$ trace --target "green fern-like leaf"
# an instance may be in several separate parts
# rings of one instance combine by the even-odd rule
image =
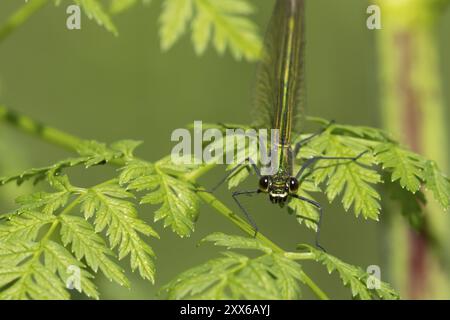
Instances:
[[[421,181],[424,179],[423,172],[423,162],[420,156],[401,147],[391,143],[379,144],[375,149],[377,160],[381,163],[384,168],[392,171],[391,181],[399,180],[401,186],[414,193],[418,191],[421,185]]]
[[[59,244],[50,240],[46,244],[44,253],[45,257],[45,261],[44,265],[52,272],[59,275],[60,279],[66,284],[67,284],[76,269],[73,268],[76,267],[80,270],[79,274],[80,278],[79,287],[76,283],[72,284],[74,289],[85,294],[89,297],[96,299],[99,299],[99,294],[95,285],[92,281],[94,277],[91,273],[85,270],[85,265],[79,261],[75,259],[69,251]]]
[[[161,46],[163,50],[168,50],[179,38],[186,30],[186,26],[192,16],[193,12],[193,0],[165,0],[160,20],[161,26],[160,32],[161,40]]]
[[[444,210],[448,210],[450,203],[450,181],[448,177],[447,177],[438,169],[437,164],[433,161],[427,161],[424,170],[424,174],[426,181],[426,187],[433,192],[435,198],[440,204]]]
[[[94,230],[91,224],[79,217],[62,215],[60,219],[62,224],[61,231],[61,239],[64,246],[71,245],[71,250],[79,261],[84,258],[88,266],[95,272],[100,269],[109,280],[114,281],[123,286],[129,287],[129,280],[125,277],[123,269],[121,268],[110,259],[109,256],[113,257],[114,255],[110,249],[106,245],[102,237],[99,236]]]
[[[41,228],[48,224],[50,224],[55,221],[55,216],[51,214],[47,214],[42,212],[32,211],[21,211],[21,214],[14,216],[5,223],[0,224],[0,241],[7,241],[11,240],[18,239],[26,241],[34,241],[38,235]]]
[[[196,53],[200,55],[204,52],[212,39],[214,46],[219,53],[223,53],[228,46],[233,56],[237,59],[245,58],[248,60],[253,60],[257,59],[260,53],[261,43],[256,26],[248,19],[244,16],[251,14],[253,10],[249,3],[245,0],[165,0],[163,10],[160,21],[161,25],[161,45],[164,50],[171,48],[176,41],[184,34],[187,25],[192,19],[192,39]]]
[[[87,16],[91,19],[95,20],[97,24],[104,27],[108,31],[112,33],[117,36],[118,35],[118,31],[109,15],[103,7],[100,0],[74,0],[74,2],[82,7]]]
[[[257,150],[250,150],[246,144],[247,137],[238,134],[233,136],[229,135],[228,138],[234,137],[233,138],[238,146],[235,151],[235,158],[234,163],[227,166],[227,171],[234,170],[236,166],[240,166],[228,179],[228,188],[231,189],[236,187],[240,184],[246,179],[247,179],[250,173],[254,173],[250,165],[249,161],[244,162],[248,156],[253,161],[257,161],[258,157]]]
[[[375,141],[384,142],[391,141],[390,135],[382,130],[375,128],[363,126],[354,126],[338,124],[334,124],[330,129],[331,132],[336,135],[352,136],[360,138],[371,141]]]
[[[139,1],[135,0],[111,0],[110,7],[109,9],[112,14],[118,14],[124,11],[125,11],[134,5]]]
[[[120,178],[121,184],[128,184],[127,189],[139,191],[146,190],[151,191],[142,198],[141,203],[146,204],[161,204],[161,206],[155,213],[155,222],[164,219],[164,227],[170,226],[172,230],[182,237],[189,236],[194,229],[194,223],[197,217],[199,200],[197,195],[194,190],[194,186],[182,179],[182,175],[187,173],[193,167],[182,165],[176,165],[172,163],[168,157],[154,164],[138,160],[130,162],[122,171]]]
[[[301,181],[308,180],[315,184],[302,184],[298,194],[312,199],[310,192],[316,192],[318,188],[325,184],[323,188],[330,201],[334,200],[338,195],[343,194],[342,202],[346,210],[354,206],[355,215],[378,220],[380,209],[380,196],[374,186],[382,181],[380,172],[391,174],[390,180],[397,182],[409,192],[416,193],[422,185],[431,190],[434,196],[444,209],[448,209],[449,203],[450,186],[449,179],[438,168],[434,163],[426,160],[421,156],[400,146],[385,132],[375,128],[336,124],[330,124],[327,120],[308,116],[308,120],[324,125],[326,130],[302,147],[297,157],[298,162],[294,172],[298,171],[298,166],[311,157],[320,156],[354,157],[366,151],[364,155],[356,161],[332,160],[321,160],[304,173]],[[400,196],[397,190],[394,198],[404,203],[402,211],[416,228],[422,223],[422,210],[418,204],[426,202],[422,194],[417,197],[405,195]],[[299,222],[305,222],[306,226],[312,229],[316,228],[314,221],[317,217],[316,209],[312,205],[292,198],[288,207],[290,212],[309,219],[298,218]],[[229,188],[237,187],[248,177],[251,170],[249,165],[245,162],[228,179]],[[214,128],[224,131],[230,128],[249,128],[245,126],[218,124],[206,124],[205,128]],[[406,214],[407,204],[409,200],[416,204],[412,214]],[[250,154],[247,146],[234,151],[237,155]],[[294,144],[310,136],[312,134],[303,134],[294,139]],[[230,164],[226,170],[231,170],[235,168],[236,164]],[[246,139],[242,135],[235,139]],[[224,145],[223,141],[216,142]]]
[[[303,280],[300,266],[294,262],[277,253],[272,253],[271,249],[266,247],[255,240],[242,237],[232,236],[216,233],[206,238],[205,241],[212,241],[221,246],[243,249],[255,249],[265,253],[257,258],[250,258],[234,252],[225,252],[222,257],[208,261],[204,264],[184,272],[163,288],[169,299],[184,299],[188,298],[201,299],[297,299],[300,294],[299,282]]]
[[[20,212],[41,208],[43,214],[50,214],[61,207],[63,207],[67,202],[69,200],[70,192],[64,191],[52,193],[43,192],[39,192],[31,195],[27,195],[16,198],[16,202],[22,206],[16,211]]]
[[[239,60],[243,57],[250,61],[255,60],[259,57],[261,48],[260,39],[258,35],[256,26],[249,20],[242,17],[252,13],[253,9],[246,1],[240,0],[226,0],[222,1],[206,0],[195,0],[198,10],[198,14],[193,23],[193,34],[192,39],[197,53],[202,54],[207,46],[214,29],[213,43],[216,49],[219,53],[223,54],[228,46],[233,56]]]
[[[235,59],[240,60],[244,58],[251,61],[259,59],[261,48],[261,40],[256,25],[247,17],[255,11],[248,0],[163,0],[162,10],[159,20],[160,27],[159,31],[162,51],[169,50],[186,32],[191,25],[192,31],[191,39],[196,53],[200,55],[204,53],[211,42],[218,53],[223,54],[228,48]],[[109,0],[109,10],[105,9],[101,0],[71,0],[76,4],[80,6],[88,17],[107,30],[117,36],[118,31],[112,19],[111,15],[119,14],[131,8],[139,2],[149,6],[152,0]],[[59,5],[63,0],[54,0],[55,5]]]
[[[112,180],[88,189],[73,186],[65,175],[52,175],[50,170],[45,177],[54,192],[41,192],[28,196],[19,197],[18,202],[21,206],[13,212],[2,216],[0,223],[0,299],[66,299],[70,297],[69,289],[75,289],[92,298],[98,298],[99,294],[92,281],[94,273],[100,270],[107,278],[123,286],[129,286],[129,282],[122,268],[117,265],[113,249],[117,249],[119,259],[130,256],[132,270],[138,269],[143,279],[154,281],[153,251],[141,236],[157,236],[153,229],[138,218],[134,205],[130,200],[133,196],[119,185],[117,180]],[[132,143],[121,143],[123,154],[131,155]],[[86,218],[73,215],[75,209],[80,207]],[[101,235],[104,230],[109,240],[109,246]],[[89,220],[93,220],[93,226]]]
[[[32,242],[26,241],[17,240],[13,242],[3,241],[0,242],[0,258],[2,262],[0,269],[0,288],[1,288],[10,283],[15,281],[20,278],[23,273],[23,269],[18,266],[25,260],[26,260],[32,256],[36,250],[37,244]]]
[[[327,131],[347,141],[346,143],[353,146],[354,149],[369,148],[374,149],[375,159],[374,163],[381,163],[383,170],[390,173],[392,182],[398,181],[401,187],[415,194],[422,185],[431,190],[435,198],[442,206],[444,210],[448,208],[449,204],[450,186],[448,177],[441,171],[433,161],[426,160],[420,155],[406,149],[394,141],[388,134],[381,130],[373,128],[367,127],[343,125],[333,124]],[[315,120],[325,125],[328,124],[326,120],[316,118]],[[419,199],[418,201],[423,203],[425,200]],[[418,196],[422,199],[422,194]]]
[[[148,236],[158,237],[157,233],[149,226],[137,218],[137,213],[134,205],[130,202],[122,200],[134,196],[119,186],[117,182],[113,182],[94,187],[81,197],[82,209],[87,220],[95,215],[95,231],[100,232],[107,228],[107,234],[112,248],[118,247],[119,259],[123,258],[130,254],[132,270],[138,269],[142,277],[149,280],[154,281],[154,274],[155,270],[152,258],[154,254],[153,250],[140,238],[139,233]]]
[[[56,274],[52,272],[41,263],[37,258],[43,250],[37,243],[30,242],[28,243],[17,240],[14,242],[0,243],[0,258],[4,255],[15,257],[8,261],[2,260],[2,265],[0,268],[0,287],[7,285],[5,289],[0,290],[0,300],[6,300],[33,299],[51,299],[56,300],[67,299],[70,297],[63,283]]]
[[[68,168],[84,164],[91,160],[89,157],[80,157],[78,158],[71,158],[58,162],[53,165],[40,168],[35,168],[29,169],[19,174],[6,177],[0,177],[0,185],[2,185],[14,181],[19,185],[28,180],[33,178],[37,182],[44,179],[49,172],[59,172],[65,168]]]
[[[0,258],[2,262],[2,267],[0,267],[0,287],[12,282],[15,283],[0,293],[0,299],[65,299],[70,298],[65,287],[70,276],[70,270],[75,267],[79,268],[80,283],[80,287],[76,289],[90,297],[98,299],[99,295],[95,286],[92,282],[93,275],[86,271],[83,264],[75,259],[64,247],[52,241],[47,241],[44,248],[40,248],[38,243],[21,241],[16,239],[14,242],[5,242],[0,244]],[[39,254],[40,249],[45,255],[45,259],[43,264],[38,260],[30,257]]]
[[[215,140],[213,143],[208,144],[208,147],[212,150],[223,150],[219,157],[225,156],[228,164],[228,159],[231,159],[229,164],[226,169],[228,171],[234,171],[228,178],[228,188],[231,189],[236,187],[249,177],[250,172],[254,173],[251,167],[249,160],[258,161],[259,158],[258,149],[252,148],[249,147],[250,143],[249,137],[245,135],[244,132],[227,133],[223,138]],[[215,128],[223,131],[229,128],[232,128],[232,125],[214,125],[206,124],[204,128]],[[236,147],[231,151],[226,149],[228,144],[234,144]],[[246,130],[251,128],[243,126],[242,129]]]
[[[380,197],[378,193],[372,185],[382,182],[379,174],[370,167],[376,162],[370,153],[366,153],[356,161],[350,160],[321,160],[314,166],[310,175],[317,185],[326,181],[326,186],[325,191],[329,200],[333,201],[338,195],[342,193],[342,202],[345,210],[349,210],[353,204],[356,217],[362,214],[366,218],[377,220],[380,209],[379,201]],[[337,136],[327,132],[311,142],[308,146],[326,156],[335,157],[355,157],[365,151],[361,146],[347,140],[343,137]]]
[[[311,199],[309,192],[316,192],[321,183],[327,183],[324,189],[330,201],[334,200],[339,194],[343,194],[343,206],[348,211],[353,204],[356,216],[362,214],[365,218],[378,219],[380,208],[379,195],[372,185],[380,183],[381,179],[375,168],[376,160],[371,154],[367,153],[357,161],[321,160],[306,174],[308,179],[313,181],[315,185],[304,183],[301,187],[298,194]],[[301,148],[298,158],[304,160],[314,156],[354,157],[377,144],[378,140],[387,141],[387,135],[381,131],[371,128],[333,125],[328,127],[328,130],[305,146]],[[311,205],[300,200],[292,199],[289,206],[290,212],[294,212],[299,216],[303,216],[311,220],[299,218],[299,222],[304,222],[310,228],[315,229],[318,215],[315,208]],[[228,178],[229,189],[237,186],[249,176],[250,168],[246,162]],[[243,159],[250,154],[248,147],[236,150],[237,158]],[[208,125],[208,128],[212,127],[225,130],[224,125]],[[352,136],[343,136],[339,134],[332,134],[335,130],[339,133],[346,132]],[[227,170],[235,168],[236,164],[228,165]],[[308,136],[307,134],[299,137],[298,141]],[[237,142],[245,136],[236,136]],[[324,120],[325,125],[329,122]],[[258,158],[253,154],[254,159]]]
[[[376,298],[385,299],[399,299],[398,295],[387,283],[379,281],[378,286],[373,289],[369,289],[368,282],[370,275],[363,271],[361,268],[353,266],[347,263],[343,262],[337,258],[322,251],[316,249],[308,245],[300,245],[299,247],[303,249],[305,248],[310,252],[314,254],[316,260],[326,266],[329,273],[337,271],[344,285],[350,287],[353,297],[357,297],[364,300],[368,300]]]
[[[102,143],[94,141],[84,141],[79,144],[77,150],[81,157],[65,159],[52,165],[40,168],[33,168],[18,174],[6,177],[0,177],[0,185],[2,185],[14,181],[16,181],[18,185],[30,179],[34,179],[34,184],[49,177],[53,177],[58,175],[65,169],[77,166],[83,166],[86,168],[107,163],[111,161],[123,158],[126,159],[131,158],[135,148],[141,144],[141,141],[127,140],[122,140],[114,143],[109,147]]]
[[[106,144],[97,142],[97,141],[92,140],[90,141],[84,141],[78,145],[77,150],[80,155],[90,158],[84,165],[88,168],[94,165],[105,163],[110,161],[116,158],[121,158],[121,153],[116,150],[107,147]]]
[[[139,2],[141,2],[145,5],[149,5],[153,1],[149,0],[141,0],[143,1],[135,0],[111,0],[109,9],[112,14],[119,14],[129,9],[135,5]]]

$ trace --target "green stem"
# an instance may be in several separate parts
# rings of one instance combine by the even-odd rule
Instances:
[[[37,256],[39,256],[42,252],[48,239],[50,238],[56,229],[60,221],[59,216],[65,215],[69,213],[79,204],[80,198],[78,197],[71,203],[60,213],[55,221],[54,221],[49,229],[42,239],[38,242],[42,245],[39,251],[37,251]]]
[[[215,197],[211,193],[201,192],[197,195],[204,201],[212,207],[219,213],[228,219],[240,229],[244,232],[253,237],[255,232],[253,227],[251,226],[244,220],[238,216]],[[311,289],[318,298],[324,300],[328,300],[328,297],[314,282],[305,272],[301,271],[302,275],[302,279],[307,286]],[[294,257],[295,253],[286,253],[285,251],[262,234],[258,233],[256,236],[256,238],[276,252],[284,255],[289,258]],[[295,257],[298,259],[301,255],[305,261],[306,259],[306,254],[298,253]],[[311,257],[309,260],[313,259]]]
[[[59,216],[68,214],[70,212],[79,204],[80,198],[78,197],[58,215],[58,218],[54,221],[49,229],[43,237],[39,242],[40,243],[40,247],[38,251],[34,254],[32,259],[30,261],[32,262],[38,259],[40,255],[43,251],[48,240],[53,234],[60,222],[59,217]]]
[[[284,256],[292,260],[313,260],[315,259],[315,255],[313,253],[309,252],[300,253],[296,252],[286,252],[285,251]]]
[[[28,19],[31,16],[47,4],[48,0],[31,0],[23,6],[11,16],[9,18],[6,22],[0,29],[0,43],[11,33],[16,29],[23,25]]]
[[[253,227],[248,224],[245,220],[238,216],[236,214],[210,193],[204,192],[199,192],[198,195],[202,200],[212,207],[218,212],[222,215],[228,219],[240,229],[247,234],[254,237],[255,232]],[[256,236],[256,238],[269,247],[275,252],[280,253],[284,253],[284,250],[282,249],[259,232]]]
[[[322,300],[329,300],[328,296],[323,292],[311,278],[304,273],[304,271],[301,271],[302,275],[302,279],[305,284]]]
[[[71,151],[77,150],[78,145],[83,141],[79,138],[56,129],[42,124],[28,117],[21,115],[20,114],[8,109],[4,106],[0,105],[0,121],[3,121],[19,129],[24,132],[38,137],[52,144],[55,144]]]
[[[202,166],[198,169],[193,171],[186,175],[185,174],[185,179],[190,181],[194,181],[194,183],[197,179],[205,174],[216,166],[215,164],[209,164]]]
[[[254,229],[243,219],[238,216],[210,193],[204,192],[199,192],[198,194],[200,198],[212,207],[219,213],[228,219],[244,232],[251,236],[254,236]],[[303,253],[285,252],[285,251],[262,234],[258,232],[256,238],[276,252],[282,254],[286,257],[293,260],[314,260],[314,254],[310,253]],[[329,298],[304,271],[301,271],[304,283],[310,288],[319,299],[324,300],[328,300]],[[185,177],[188,181],[194,182],[201,176],[216,166],[214,165],[205,165]]]
[[[53,128],[37,123],[32,119],[13,112],[0,105],[0,121],[5,121],[20,130],[43,139],[48,142],[61,146],[74,152],[82,140],[76,137]],[[244,220],[238,216],[224,204],[210,193],[204,192],[198,192],[200,198],[229,220],[248,235],[254,236],[254,229]],[[328,300],[328,296],[321,290],[307,274],[302,271],[302,280],[313,292],[319,299]],[[286,255],[285,251],[262,234],[258,233],[256,238],[276,252],[281,254]],[[193,182],[203,174],[213,168],[213,165],[205,166],[186,177],[189,181]],[[68,210],[73,209],[72,205],[76,205],[77,199],[60,214],[64,214]],[[119,159],[112,163],[118,165],[123,165],[124,161]],[[286,256],[299,257],[306,254],[299,253],[295,255],[291,253]]]

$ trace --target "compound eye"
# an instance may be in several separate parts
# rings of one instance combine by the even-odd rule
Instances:
[[[291,177],[289,181],[289,190],[292,192],[296,192],[298,190],[299,186],[298,180],[294,177]]]
[[[259,181],[259,189],[262,191],[267,191],[269,186],[269,177],[267,176],[262,176]]]

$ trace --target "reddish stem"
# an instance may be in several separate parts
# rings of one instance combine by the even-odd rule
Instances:
[[[414,36],[409,32],[402,32],[397,35],[395,39],[399,54],[398,74],[399,78],[397,82],[402,104],[401,109],[402,120],[401,124],[404,135],[404,142],[414,151],[418,153],[422,153],[423,149],[421,145],[421,118],[420,95],[414,87],[412,80],[412,70],[414,62],[414,55],[413,46]],[[409,232],[409,251],[408,290],[410,298],[414,299],[423,298],[426,292],[427,282],[426,262],[428,246],[428,242],[422,229],[420,232],[410,229]]]

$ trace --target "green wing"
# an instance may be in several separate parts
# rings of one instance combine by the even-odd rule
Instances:
[[[303,93],[302,82],[303,72],[304,24],[304,0],[277,0],[266,35],[263,53],[257,76],[255,105],[257,118],[254,124],[258,127],[273,128],[280,129],[280,135],[283,142],[288,143],[290,138],[290,133],[301,108],[301,97]]]

